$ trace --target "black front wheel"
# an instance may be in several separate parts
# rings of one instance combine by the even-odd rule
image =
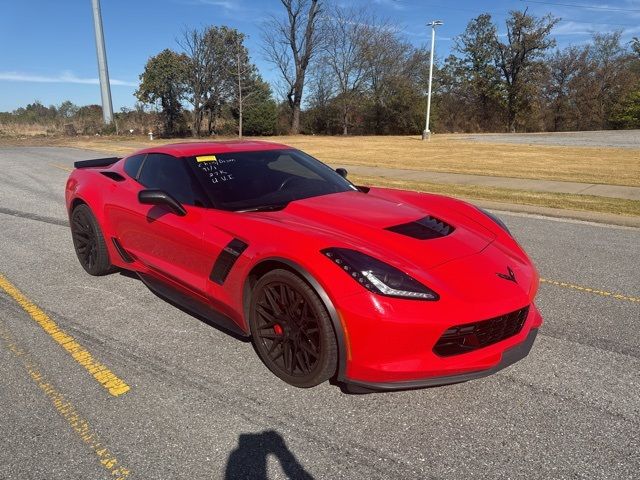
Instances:
[[[72,236],[75,250],[80,263],[87,273],[96,276],[106,275],[115,271],[115,268],[111,265],[108,252],[103,235],[98,223],[90,209],[87,205],[81,204],[74,209],[70,218]]]
[[[307,388],[315,386],[329,379],[335,373],[338,361],[337,344],[330,318],[325,308],[315,291],[299,277],[290,271],[279,269],[268,273],[259,279],[254,288],[250,308],[249,320],[254,346],[260,358],[273,373],[286,382],[297,387]]]

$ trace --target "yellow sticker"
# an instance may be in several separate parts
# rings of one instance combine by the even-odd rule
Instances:
[[[196,156],[197,163],[198,162],[204,162],[213,161],[217,161],[217,159],[215,155],[207,155],[205,156]]]

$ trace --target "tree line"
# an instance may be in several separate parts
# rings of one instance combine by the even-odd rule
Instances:
[[[265,82],[247,51],[244,34],[225,25],[183,30],[173,49],[166,48],[147,61],[135,94],[140,103],[115,115],[120,125],[135,125],[134,129],[157,129],[167,135],[209,136],[213,135],[330,134],[417,134],[423,130],[430,54],[425,47],[417,47],[405,40],[401,27],[364,9],[331,3],[327,0],[281,0],[283,11],[262,25],[262,55],[274,68],[277,78],[272,86]],[[431,130],[435,132],[557,131],[620,128],[640,128],[640,38],[623,44],[621,31],[594,34],[589,42],[558,49],[552,34],[559,19],[551,15],[535,16],[525,10],[512,10],[501,25],[487,13],[474,17],[455,39],[450,55],[435,61]],[[94,118],[97,106],[73,108],[66,104],[48,108],[36,103],[0,117],[0,121],[30,117],[67,119]],[[81,129],[84,134],[91,125],[86,119]]]

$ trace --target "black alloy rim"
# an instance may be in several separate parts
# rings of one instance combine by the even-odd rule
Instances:
[[[97,259],[97,250],[96,233],[86,213],[79,211],[74,214],[72,222],[73,226],[73,237],[78,255],[85,266],[91,269],[96,265]]]
[[[274,282],[264,286],[258,295],[256,304],[257,330],[257,335],[270,361],[288,375],[300,377],[308,375],[314,371],[320,361],[321,351],[320,324],[316,313],[307,300],[301,293],[288,284],[280,282]]]

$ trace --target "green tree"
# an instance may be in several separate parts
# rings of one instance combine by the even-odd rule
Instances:
[[[559,20],[550,14],[539,18],[530,15],[526,11],[511,11],[506,23],[506,42],[501,41],[496,33],[494,37],[494,46],[496,53],[495,61],[498,69],[501,71],[506,93],[507,118],[508,130],[515,133],[518,116],[525,110],[531,100],[530,90],[530,82],[535,75],[535,69],[541,66],[540,61],[549,48],[555,47],[556,41],[550,37],[551,31]]]
[[[624,129],[635,129],[640,128],[640,85],[635,90],[629,93],[615,109],[610,119],[613,126]]]
[[[495,120],[502,117],[502,89],[500,73],[495,63],[497,54],[495,41],[497,31],[490,14],[484,13],[469,22],[464,32],[455,39],[454,50],[461,55],[460,61],[457,65],[457,73],[469,105],[471,109],[466,114],[472,117],[475,129],[480,130],[493,129],[497,126]]]
[[[179,128],[182,121],[182,102],[186,96],[189,61],[189,56],[177,53],[169,49],[165,49],[157,55],[149,59],[143,72],[140,76],[141,83],[135,94],[140,101],[149,104],[161,104],[165,135],[173,135],[179,132]]]
[[[272,98],[271,90],[268,84],[259,78],[256,78],[251,88],[251,95],[245,107],[243,124],[244,132],[248,135],[257,136],[272,135],[276,134],[278,110],[276,102]]]
[[[68,100],[62,102],[58,108],[58,114],[61,118],[66,119],[70,119],[74,117],[77,113],[79,107]]]

